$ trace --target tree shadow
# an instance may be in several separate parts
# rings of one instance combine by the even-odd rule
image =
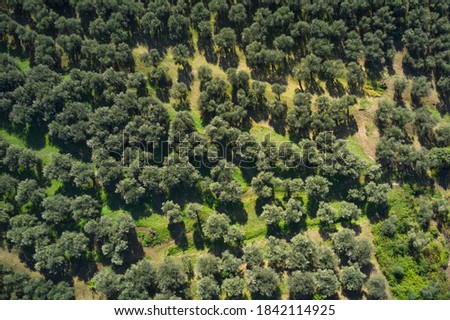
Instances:
[[[422,103],[421,98],[420,98],[415,95],[411,94],[411,100],[413,109],[418,109],[424,107],[424,104]]]
[[[123,259],[124,263],[121,267],[124,272],[129,266],[142,259],[145,255],[143,248],[140,242],[139,241],[136,231],[136,229],[132,228],[128,234],[127,243],[128,241],[128,248],[125,252]]]
[[[242,294],[238,297],[234,298],[226,297],[225,300],[249,300],[249,298]]]
[[[233,51],[227,52],[224,54],[219,56],[219,66],[224,70],[226,70],[230,68],[236,68],[239,64],[239,58],[235,52],[234,49]]]
[[[292,300],[313,300],[313,295],[306,295],[296,294],[290,293],[289,295],[289,299]]]
[[[85,282],[88,282],[94,275],[98,270],[96,263],[94,261],[84,259],[86,260],[78,261],[74,262],[72,265],[73,270],[73,274],[77,276],[80,279]]]
[[[175,188],[170,192],[169,199],[179,204],[182,208],[186,204],[195,202],[196,203],[202,203],[204,199],[204,194],[203,194],[196,188],[192,188],[188,190],[184,188],[180,187],[181,188]],[[159,199],[161,204],[167,200],[169,200],[168,199],[164,199],[164,195],[161,195],[160,199]],[[154,202],[158,200],[156,198]]]
[[[194,232],[193,233],[193,241],[194,245],[197,250],[203,250],[205,247],[205,243],[202,232],[198,229],[200,228],[195,228]]]
[[[303,216],[299,222],[295,223],[291,223],[285,226],[284,231],[284,236],[286,240],[289,240],[303,230],[307,230],[306,216]]]
[[[285,119],[283,118],[271,118],[269,122],[270,125],[274,128],[275,132],[281,135],[285,136],[286,132],[286,126]]]
[[[217,204],[217,210],[221,212],[223,212],[231,219],[232,223],[236,223],[243,224],[247,223],[248,219],[248,215],[244,207],[242,202],[240,201],[239,203],[233,204],[223,204],[221,203]]]
[[[148,37],[144,36],[140,39],[140,42],[145,43],[147,47],[147,48],[152,49],[154,49],[153,48],[158,50],[162,57],[166,55],[167,53],[167,48],[171,45],[170,40],[166,37],[159,37],[156,39],[152,39]]]
[[[250,186],[251,184],[252,179],[256,176],[257,176],[258,172],[255,167],[245,167],[241,166],[241,169],[242,175],[248,185]]]
[[[232,252],[233,248],[233,247],[224,243],[223,238],[222,240],[218,240],[213,242],[208,241],[206,242],[208,245],[209,249],[209,253],[210,253],[218,257],[222,256],[222,255],[225,251],[229,251]]]
[[[46,144],[45,129],[41,127],[37,126],[31,125],[26,132],[25,138],[27,146],[28,146],[33,149],[38,150],[44,148]]]
[[[263,69],[264,68],[253,67],[251,71],[251,78],[255,80],[267,82],[272,83],[278,83],[283,85],[287,85],[286,71],[285,68],[281,68],[274,70],[270,70],[269,68]]]
[[[341,97],[345,95],[345,89],[343,85],[338,81],[327,81],[326,84],[327,89],[329,93],[332,97]]]
[[[374,270],[374,265],[373,267],[372,263],[368,263],[370,264],[363,265],[361,268],[361,272],[365,274],[367,276],[369,276]]]
[[[288,130],[289,134],[289,138],[291,141],[295,143],[299,143],[302,139],[307,139],[309,136],[309,131],[308,129],[305,129],[301,130]]]
[[[441,103],[436,104],[436,108],[440,114],[442,116],[443,116],[450,113],[450,94],[448,97],[443,94],[438,87],[438,90],[437,90],[439,94]]]
[[[346,128],[347,128],[346,134],[347,136],[355,134],[358,130],[357,122],[356,121],[354,115],[350,115],[347,119],[347,124]]]
[[[356,235],[357,235],[361,234],[362,230],[361,226],[357,224],[352,222],[353,221],[346,221],[342,222],[342,224],[343,228],[344,227],[352,230],[355,231]]]
[[[26,267],[34,271],[36,271],[34,266],[34,262],[35,262],[33,257],[34,253],[34,250],[30,248],[21,248],[18,255],[21,262],[25,264]],[[12,246],[12,244],[10,248],[8,244],[8,251],[11,252]]]
[[[358,179],[353,179],[341,176],[342,175],[336,174],[332,179],[330,178],[331,183],[333,184],[329,187],[329,191],[328,198],[333,199],[339,200],[340,199],[345,199],[346,195],[348,194],[348,190],[351,185],[351,187],[355,187],[360,184],[359,183]]]
[[[279,287],[277,287],[275,291],[271,296],[261,295],[257,293],[252,293],[251,296],[252,300],[280,300],[281,298],[281,291]]]
[[[255,212],[257,216],[260,216],[262,214],[263,210],[263,206],[270,203],[273,198],[270,198],[266,199],[258,197],[256,200],[255,207]]]
[[[211,64],[217,64],[218,61],[218,57],[214,50],[213,46],[211,44],[211,39],[207,39],[199,38],[198,43],[197,43],[199,51],[203,54],[207,62]]]
[[[441,172],[440,174],[436,176],[436,180],[439,185],[440,186],[445,189],[448,190],[450,186],[450,171],[448,170]]]
[[[368,62],[367,63],[366,61],[365,66],[367,73],[367,77],[368,79],[377,81],[382,79],[383,69],[383,65],[381,64],[376,64]]]
[[[66,196],[73,197],[79,196],[81,192],[84,195],[89,195],[93,198],[97,200],[100,200],[100,191],[99,189],[94,187],[90,188],[80,188],[71,183],[65,183],[57,190],[56,194],[62,194]],[[50,183],[49,186],[51,185]]]
[[[76,159],[86,162],[91,162],[92,156],[92,149],[88,147],[85,143],[73,143],[64,141],[55,137],[51,137],[50,139],[51,143],[63,151],[68,153],[70,154]]]
[[[192,67],[188,64],[187,64],[182,67],[183,68],[178,68],[178,77],[177,81],[180,83],[184,83],[189,88],[193,79]]]
[[[380,221],[388,216],[389,210],[389,205],[381,205],[377,206],[370,203],[367,203],[366,208],[366,214],[370,222],[373,224]]]
[[[363,296],[363,292],[361,290],[359,291],[354,291],[342,290],[342,293],[350,300],[361,300]]]
[[[267,225],[267,236],[273,236],[277,238],[283,238],[284,236],[284,234],[283,229],[278,225],[280,224],[270,224],[272,225]]]
[[[248,114],[249,118],[253,119],[255,122],[259,122],[268,120],[269,116],[268,108],[266,102],[261,102],[263,103],[258,103],[257,108],[250,110],[248,110]]]
[[[172,238],[174,239],[176,245],[183,250],[186,250],[188,247],[188,240],[186,234],[186,230],[184,222],[182,221],[183,222],[175,223],[169,223],[168,228]]]
[[[337,232],[337,228],[335,224],[327,226],[322,226],[322,224],[319,228],[319,233],[323,240],[325,241],[330,239],[332,234],[336,232]]]
[[[307,204],[307,210],[308,214],[311,218],[315,218],[316,216],[317,211],[319,206],[319,200],[313,198],[309,198]]]
[[[166,86],[162,88],[158,87],[156,89],[156,94],[157,98],[163,102],[168,103],[170,100],[170,96],[169,87],[171,86]]]
[[[18,136],[25,141],[26,146],[34,150],[40,150],[46,146],[46,135],[47,129],[43,126],[36,123],[31,124],[28,126],[12,126],[9,120],[6,115],[0,118],[1,122],[0,127],[4,128],[8,133]]]
[[[325,93],[324,89],[323,89],[317,81],[313,80],[311,80],[309,85],[306,90],[307,91],[312,94],[315,95],[313,94],[321,95]]]

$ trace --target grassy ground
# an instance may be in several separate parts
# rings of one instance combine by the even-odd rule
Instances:
[[[171,255],[180,260],[184,258],[195,260],[205,250],[196,246],[194,239],[194,220],[184,217],[183,221],[186,229],[187,247],[181,248],[174,242],[168,228],[169,222],[167,218],[154,212],[148,212],[135,220],[139,238],[144,245],[144,253],[157,263],[162,262],[166,256]],[[358,131],[347,139],[349,150],[368,164],[375,164],[375,147],[379,137],[379,133],[374,122],[374,117],[379,99],[392,98],[392,75],[386,79],[388,90],[382,89],[382,81],[367,81],[364,87],[365,97],[360,98],[357,105],[350,110],[355,119]],[[200,84],[197,78],[197,69],[204,64],[211,68],[214,76],[226,79],[226,74],[219,64],[209,63],[197,46],[198,36],[195,31],[191,30],[194,49],[193,56],[189,61],[192,75],[188,99],[190,111],[193,117],[197,131],[204,135],[205,131],[198,105],[200,93]],[[257,197],[242,175],[241,170],[237,169],[232,177],[241,185],[244,192],[242,199],[243,206],[247,216],[247,222],[241,226],[246,236],[246,243],[255,241],[263,243],[268,231],[264,220],[257,215]],[[250,132],[260,143],[269,134],[272,141],[278,144],[290,141],[289,136],[277,133],[267,121],[252,122]],[[406,272],[403,282],[399,284],[389,280],[396,294],[401,296],[408,286],[422,287],[426,284],[413,265],[413,261],[405,260],[404,264],[412,267]],[[395,187],[391,194],[391,214],[406,216],[411,213],[410,202],[401,187]],[[45,165],[49,163],[52,155],[61,152],[56,146],[52,145],[47,134],[42,147],[32,149]],[[170,49],[161,63],[167,70],[172,82],[178,82],[181,67],[175,63]],[[28,269],[20,262],[16,254],[0,249],[0,260],[37,277],[39,274]],[[308,216],[306,220],[306,234],[319,243],[325,242],[319,231],[320,224],[317,218],[312,218]],[[290,76],[286,80],[286,91],[280,99],[292,108],[292,98],[299,85],[297,81]],[[137,70],[147,76],[151,69],[138,58],[147,51],[147,47],[138,46],[132,50]],[[86,284],[78,279],[73,279],[77,298],[88,299],[101,297],[93,294]],[[372,273],[381,274],[379,258],[384,271],[390,267],[384,252],[378,250],[372,258],[373,268]],[[441,124],[450,122],[450,115],[442,116],[433,105],[436,101],[436,95],[434,91],[431,96],[424,101],[433,115]],[[11,133],[4,129],[0,129],[0,136],[10,143],[24,147],[32,147],[23,138]],[[361,228],[360,236],[373,240],[372,226],[367,218],[363,217],[357,223]],[[239,60],[237,69],[250,72],[244,52],[237,47],[235,52]],[[102,193],[103,203],[102,214],[115,216],[125,211],[112,209],[106,202],[106,194]],[[396,75],[404,75],[400,63],[405,52],[398,52],[394,59],[394,71]],[[176,102],[171,99],[164,103],[172,120],[176,112],[174,106]],[[54,195],[61,186],[61,182],[53,181],[46,191],[48,195]],[[30,67],[30,61],[17,58],[17,62],[22,70],[26,72]],[[270,101],[276,97],[271,91],[270,84],[266,82],[266,98]],[[288,290],[283,280],[280,290],[282,298],[287,298]],[[202,215],[207,217],[213,210],[204,204]],[[407,89],[404,95],[405,103],[410,105],[409,92]],[[156,90],[149,85],[149,95],[156,96]],[[319,82],[320,87],[328,94],[325,83]],[[347,86],[344,79],[337,79],[343,86]],[[339,210],[339,202],[331,204]],[[282,193],[278,192],[277,196],[281,201]],[[339,230],[342,226],[339,222],[336,226]],[[191,288],[195,288],[194,280]]]
[[[253,192],[252,188],[248,188],[248,190],[244,193],[243,198],[243,203],[246,213],[247,211],[248,218],[247,223],[242,227],[246,235],[246,239],[252,241],[264,238],[267,232],[267,227],[262,218],[257,215],[255,210],[257,197]]]
[[[44,135],[45,142],[44,146],[37,149],[33,149],[25,140],[17,135],[11,133],[4,129],[0,129],[0,136],[4,139],[10,144],[19,146],[23,147],[27,147],[32,149],[37,157],[42,161],[44,165],[51,162],[52,155],[59,153],[60,149],[50,143],[48,134]]]
[[[33,278],[42,278],[42,275],[38,272],[34,271],[30,269],[21,262],[18,255],[18,252],[12,251],[8,251],[6,248],[0,247],[0,262],[4,264],[8,265],[13,268],[14,272],[21,272],[26,273]],[[105,299],[101,295],[92,291],[87,283],[77,277],[73,277],[73,284],[75,291],[75,295],[76,299],[83,300],[90,300]]]
[[[356,134],[351,136],[347,139],[347,143],[346,145],[350,152],[351,152],[356,155],[360,159],[364,161],[368,164],[374,164],[375,162],[373,156],[369,156],[364,150],[360,143],[359,143],[357,135]]]
[[[14,59],[18,65],[20,69],[24,72],[26,72],[30,70],[30,60],[28,59],[22,59],[18,57],[14,58]]]
[[[270,137],[270,141],[277,143],[278,145],[282,143],[289,142],[290,142],[288,135],[284,136],[276,132],[275,131],[269,124],[269,123],[265,121],[262,121],[257,123],[253,121],[252,127],[250,130],[250,132],[255,138],[257,142],[261,142],[265,140],[266,137]]]
[[[429,243],[418,253],[412,252],[408,247],[408,234],[404,233],[400,228],[392,237],[388,237],[383,234],[383,221],[372,226],[375,235],[374,240],[376,247],[376,254],[379,262],[389,282],[391,290],[397,298],[404,299],[416,299],[421,296],[423,290],[430,287],[436,282],[443,284],[445,283],[445,269],[448,259],[448,253],[445,247],[445,242],[442,236],[435,232],[433,238],[428,232]],[[413,225],[417,220],[416,212],[417,200],[412,191],[408,186],[403,186],[395,185],[390,193],[390,216],[396,216],[400,225]]]

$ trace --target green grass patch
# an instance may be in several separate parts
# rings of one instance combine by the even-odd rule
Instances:
[[[30,60],[28,59],[22,59],[19,57],[14,57],[14,59],[18,65],[21,71],[22,70],[24,72],[28,72],[30,69]]]
[[[0,136],[11,145],[16,145],[22,147],[26,147],[26,144],[24,140],[19,137],[8,132],[4,129],[0,129]]]
[[[29,149],[34,152],[35,152],[36,156],[41,159],[44,165],[45,165],[51,162],[52,155],[59,153],[60,149],[50,143],[48,133],[45,136],[45,144],[43,148],[37,149]],[[0,136],[4,138],[8,143],[12,145],[16,145],[22,147],[29,147],[26,141],[22,138],[14,134],[10,133],[4,129],[0,129]]]
[[[347,141],[346,147],[347,147],[349,151],[355,155],[361,160],[369,164],[375,164],[375,163],[374,159],[370,158],[364,151],[362,147],[359,143],[356,137],[356,135],[351,135],[353,136],[348,137],[346,141]]]
[[[273,128],[267,125],[267,126],[260,123],[254,123],[251,129],[250,128],[250,133],[254,136],[258,143],[259,142],[263,142],[266,137],[270,137],[270,141],[274,142],[278,144],[284,143],[286,142],[290,142],[289,138],[280,134],[275,132]]]
[[[412,189],[407,184],[403,187],[395,185],[389,195],[389,216],[397,216],[396,231],[391,237],[383,232],[384,221],[380,222],[373,226],[374,241],[377,259],[390,285],[391,290],[395,297],[401,299],[426,299],[426,292],[434,292],[434,299],[450,299],[450,287],[446,278],[444,269],[447,265],[449,254],[442,237],[436,237],[431,233],[432,229],[424,230],[424,235],[430,243],[418,249],[412,249],[410,239],[411,232],[417,233],[421,229],[416,209],[418,205],[418,198],[414,196]],[[441,286],[436,290],[432,289],[437,282]]]
[[[62,81],[66,81],[66,80],[70,79],[70,74],[68,73],[64,73],[62,76]]]
[[[249,188],[243,197],[243,202],[244,208],[247,213],[248,217],[246,224],[242,226],[243,229],[246,235],[247,240],[263,239],[266,235],[267,231],[267,227],[263,219],[257,216],[255,209],[257,196]]]
[[[196,112],[191,112],[192,118],[193,118],[195,127],[198,133],[202,134],[206,134],[206,131],[203,125],[203,123],[200,115]]]
[[[371,97],[379,97],[383,95],[385,91],[386,90],[382,88],[382,83],[383,82],[379,81],[368,79],[365,84],[364,86],[364,90],[367,95]]]
[[[233,179],[238,183],[239,183],[244,192],[246,192],[248,188],[248,185],[246,181],[243,176],[241,171],[240,168],[236,168],[233,173]]]
[[[172,121],[173,120],[175,116],[177,111],[174,108],[171,104],[165,103],[164,106],[166,107],[170,121]]]
[[[52,180],[51,183],[51,184],[46,190],[47,197],[48,196],[54,196],[57,192],[59,189],[59,188],[63,186],[63,183],[60,181],[56,180]]]
[[[168,229],[168,219],[161,215],[153,213],[149,216],[141,218],[135,221],[137,227],[144,227],[151,228],[155,233],[157,238],[161,241],[160,243],[166,242],[171,240],[170,232]]]
[[[365,110],[371,107],[372,103],[368,100],[366,98],[362,98],[359,103],[360,108],[359,109],[361,110]]]
[[[45,136],[45,145],[43,148],[36,151],[37,156],[43,161],[44,165],[50,163],[53,155],[61,152],[59,148],[55,146],[50,144],[49,137],[48,133]]]
[[[316,229],[320,228],[320,222],[318,218],[317,217],[313,218],[309,215],[307,215],[306,218],[306,224],[308,229]]]

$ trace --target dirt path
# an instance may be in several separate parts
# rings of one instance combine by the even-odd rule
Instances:
[[[363,149],[367,156],[373,160],[375,160],[376,156],[376,144],[379,138],[379,133],[374,123],[374,116],[377,109],[377,103],[379,102],[374,99],[370,99],[371,101],[371,107],[365,110],[358,110],[355,112],[353,114],[358,127],[358,130],[356,134],[356,138]],[[370,132],[368,132],[367,128],[370,124]]]
[[[402,63],[403,59],[406,54],[406,49],[402,51],[396,51],[393,61],[393,68],[396,75],[404,77],[404,72]]]

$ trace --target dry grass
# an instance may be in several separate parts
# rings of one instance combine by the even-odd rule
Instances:
[[[242,70],[248,73],[249,74],[251,74],[251,71],[247,64],[246,59],[245,53],[238,47],[237,46],[235,52],[239,59],[239,63],[237,69],[238,70]]]
[[[178,76],[178,70],[179,66],[175,63],[172,52],[172,49],[170,48],[165,55],[163,60],[161,61],[160,65],[166,68],[168,76],[170,77],[173,83],[177,82]]]
[[[6,248],[0,247],[0,262],[7,265],[11,266],[15,272],[23,272],[28,274],[33,278],[42,278],[42,276],[37,272],[30,269],[21,262],[18,256],[18,252],[14,251],[16,250],[9,251]]]
[[[289,108],[292,108],[293,106],[293,98],[295,94],[295,91],[300,88],[299,87],[298,81],[293,78],[292,76],[289,76],[288,75],[286,88],[287,88],[286,92],[282,95],[282,100],[286,103]]]
[[[132,53],[135,64],[135,71],[143,73],[146,77],[149,72],[150,72],[151,68],[151,67],[146,66],[145,64],[140,58],[143,54],[148,53],[148,49],[144,46],[143,45],[139,45],[132,50]]]
[[[175,245],[175,243],[172,239],[171,241],[149,248],[150,247],[143,247],[144,253],[145,251],[146,256],[150,257],[151,260],[157,263],[161,263],[164,259],[166,257],[167,251],[171,246]]]
[[[264,137],[269,136],[271,141],[276,143],[279,145],[282,143],[290,142],[288,134],[284,136],[276,132],[275,131],[271,125],[266,121],[262,121],[258,122],[252,121],[252,128],[250,129],[250,133],[254,136],[257,142],[262,142],[266,138]],[[295,149],[298,145],[292,145]]]
[[[358,127],[358,131],[355,135],[357,140],[365,153],[373,162],[376,157],[376,145],[379,139],[379,132],[375,124],[375,113],[378,107],[378,100],[369,97],[370,106],[366,109],[359,108],[352,111],[354,117]]]
[[[105,300],[106,298],[103,294],[96,292],[95,292],[89,287],[88,283],[86,283],[82,280],[77,277],[76,276],[73,280],[73,284],[75,291],[75,296],[77,300]]]

